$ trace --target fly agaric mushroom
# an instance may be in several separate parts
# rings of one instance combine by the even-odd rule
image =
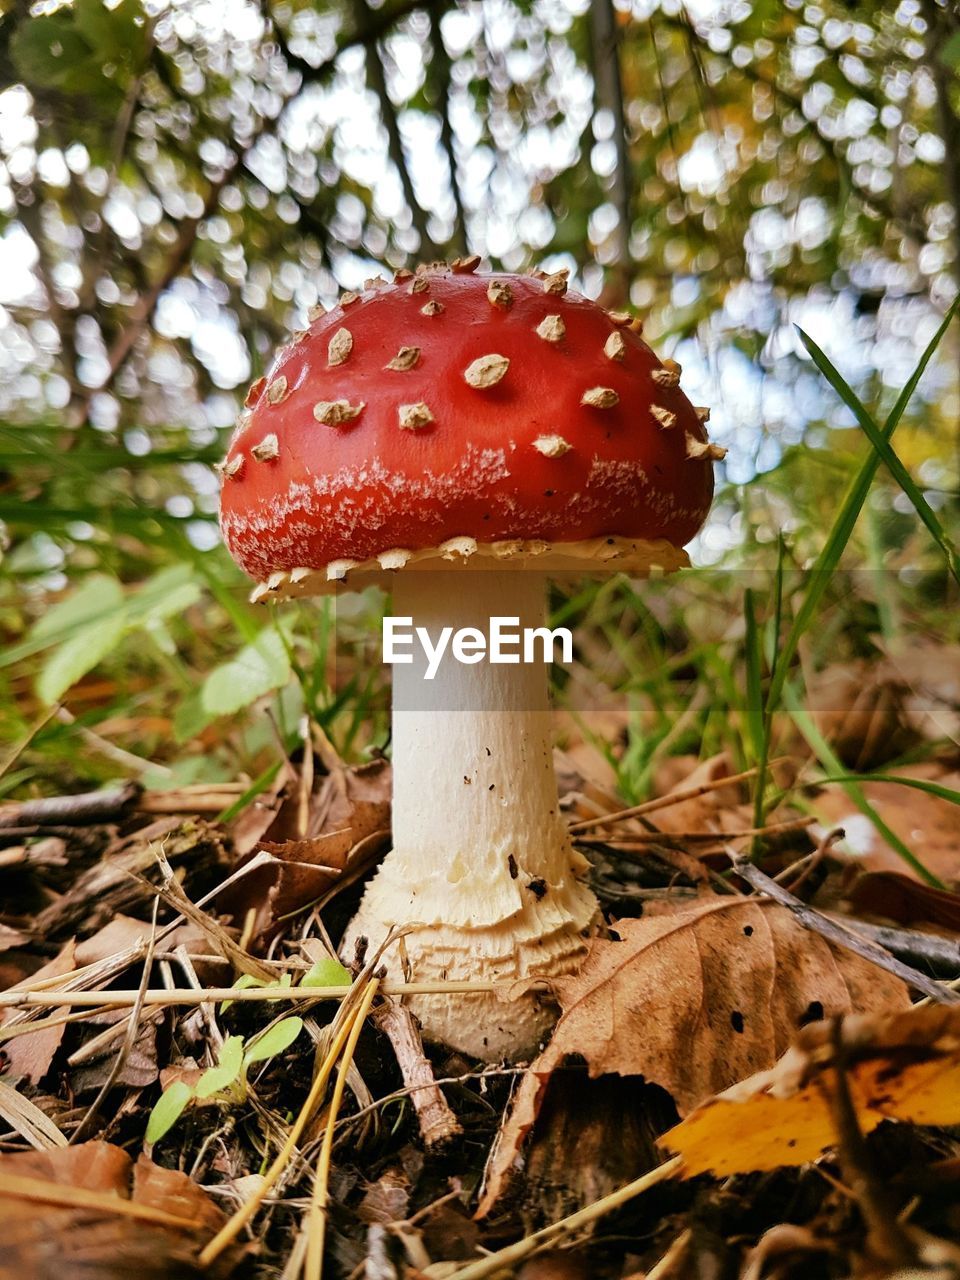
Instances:
[[[659,361],[640,337],[638,322],[566,291],[566,275],[474,275],[477,258],[458,263],[398,273],[393,284],[372,280],[361,294],[349,294],[280,352],[268,377],[255,384],[222,468],[221,525],[228,549],[247,573],[260,580],[254,600],[314,594],[392,578],[393,610],[436,636],[445,626],[487,628],[492,616],[519,618],[521,628],[543,624],[546,575],[561,570],[647,574],[686,565],[684,547],[706,518],[713,492],[712,461],[724,453],[705,439],[706,411],[694,408],[679,389],[679,366]],[[396,928],[403,933],[383,954],[391,977],[415,979],[514,979],[567,972],[581,960],[597,920],[597,901],[577,876],[576,858],[559,809],[553,766],[545,663],[464,665],[448,658],[429,686],[416,666],[396,665],[393,684],[393,847],[370,883],[342,946],[349,959],[360,937],[376,948]],[[552,1012],[530,995],[511,1002],[473,993],[412,999],[427,1037],[488,1060],[527,1054],[550,1026]]]

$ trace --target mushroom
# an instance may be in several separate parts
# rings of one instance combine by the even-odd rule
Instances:
[[[435,266],[361,294],[314,318],[307,336],[280,353],[274,369],[252,395],[222,467],[221,528],[231,554],[258,583],[254,600],[347,590],[375,580],[393,587],[393,614],[426,629],[435,644],[442,627],[489,629],[491,617],[518,618],[520,627],[543,626],[546,576],[560,571],[647,574],[688,564],[683,547],[705,521],[713,491],[712,461],[702,417],[639,335],[640,326],[566,290],[566,276],[477,275],[472,258],[449,267]],[[368,886],[341,950],[351,960],[361,939],[374,949],[395,932],[383,958],[390,977],[421,981],[530,979],[569,971],[580,963],[599,916],[558,807],[545,663],[458,662],[447,655],[433,681],[424,680],[423,662],[393,666],[393,846]],[[552,1025],[553,1009],[530,991],[512,1001],[489,992],[416,996],[410,1001],[427,1037],[488,1061],[530,1053]]]

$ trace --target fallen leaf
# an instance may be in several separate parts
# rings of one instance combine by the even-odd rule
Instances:
[[[879,815],[926,867],[947,884],[960,883],[960,825],[957,806],[950,801],[915,788],[888,782],[865,781],[859,784],[861,791]],[[913,873],[898,854],[886,843],[869,818],[862,814],[840,785],[832,785],[823,789],[812,801],[813,809],[826,828],[841,827],[845,830],[845,846],[859,861],[865,870],[898,872],[912,877]],[[960,772],[948,770],[934,761],[890,770],[888,775],[935,782],[949,789],[960,791]]]
[[[225,834],[215,824],[196,818],[185,819],[174,816],[163,818],[131,833],[120,836],[109,845],[102,858],[79,875],[70,888],[36,916],[34,927],[37,936],[56,937],[65,931],[81,928],[87,931],[105,926],[119,914],[149,903],[154,895],[142,880],[156,877],[158,846],[173,867],[189,863],[191,875],[224,875],[229,865]]]
[[[139,942],[146,944],[150,937],[151,927],[149,923],[120,914],[92,935],[76,945],[76,965],[83,966],[93,964],[112,957],[133,947]]]
[[[746,795],[740,783],[727,786],[720,786],[701,795],[686,799],[656,811],[651,817],[657,828],[667,833],[743,830],[753,826],[752,810],[746,806]],[[734,772],[731,761],[724,752],[702,762],[672,789],[681,793],[705,784],[718,782]]]
[[[29,941],[29,935],[16,929],[0,924],[0,952],[23,946]]]
[[[879,664],[860,660],[849,663],[831,665],[811,678],[807,684],[807,706],[818,728],[845,765],[855,770],[873,769],[900,755],[914,743],[916,736],[906,710],[906,687],[892,672]]]
[[[10,1064],[10,1072],[13,1078],[24,1078],[36,1085],[49,1070],[64,1035],[66,1026],[62,1025],[41,1029],[34,1033],[22,1035],[4,1042],[1,1051]],[[61,976],[75,967],[75,947],[72,941],[65,945],[55,959],[42,967],[32,975],[31,981],[35,982],[45,978]],[[6,1022],[15,1014],[9,1010],[1,1021]]]
[[[241,920],[250,908],[256,909],[256,934],[268,933],[276,921],[321,895],[339,880],[348,863],[365,866],[388,842],[390,822],[390,766],[385,760],[376,760],[361,766],[349,767],[336,764],[320,778],[309,802],[307,830],[298,836],[299,806],[296,795],[288,795],[254,850],[250,861],[262,854],[270,854],[270,861],[243,876],[218,901],[218,908]]]
[[[574,1054],[584,1058],[591,1077],[607,1073],[640,1077],[669,1091],[682,1116],[705,1098],[762,1069],[771,1067],[806,1022],[846,1013],[909,1007],[909,996],[903,983],[851,952],[831,947],[822,937],[802,928],[785,908],[760,898],[710,896],[694,905],[649,918],[619,921],[614,927],[621,941],[595,940],[580,972],[551,980],[562,1010],[550,1043],[525,1074],[492,1155],[478,1216],[488,1214],[514,1175],[523,1142],[536,1121],[552,1073]]]
[[[884,669],[908,688],[905,704],[906,713],[916,732],[927,739],[936,740],[948,737],[960,742],[960,644],[948,645],[929,640],[922,635],[912,634],[908,645],[901,651],[888,653],[882,665]]]
[[[836,1141],[829,1101],[836,1088],[835,1057],[832,1022],[808,1025],[780,1061],[704,1103],[661,1139],[661,1145],[683,1157],[682,1175],[688,1177],[707,1172],[720,1176],[798,1165],[815,1159]],[[885,1120],[898,1120],[920,1125],[954,1125],[960,1123],[960,1008],[939,1006],[917,1008],[884,1015],[875,1013],[845,1017],[839,1024],[845,1075],[861,1129],[867,1134]]]
[[[78,1095],[93,1089],[99,1089],[112,1075],[118,1054],[122,1047],[130,1010],[105,1010],[85,1020],[84,1044],[93,1037],[86,1030],[98,1036],[111,1026],[122,1023],[124,1028],[92,1057],[81,1051],[67,1059],[73,1068],[70,1079],[73,1092]],[[157,1055],[157,1023],[162,1019],[162,1011],[149,1009],[140,1017],[136,1039],[125,1057],[121,1068],[113,1083],[117,1086],[144,1088],[154,1083],[158,1078]]]
[[[226,1217],[207,1195],[183,1173],[162,1168],[141,1155],[135,1166],[126,1151],[105,1142],[95,1141],[76,1146],[0,1157],[0,1175],[6,1180],[0,1196],[0,1232],[4,1241],[0,1259],[0,1280],[57,1280],[61,1277],[90,1276],[102,1280],[123,1280],[135,1274],[139,1280],[184,1280],[190,1276],[224,1277],[233,1270],[244,1251],[235,1247],[222,1257],[212,1271],[200,1271],[195,1259],[200,1247],[220,1228]],[[55,1189],[49,1201],[14,1193],[15,1182],[34,1190],[42,1186],[95,1193],[102,1198],[102,1208],[57,1204]],[[189,1228],[136,1219],[119,1213],[110,1206],[112,1202],[129,1202],[191,1223]]]
[[[960,933],[960,895],[933,887],[910,877],[903,872],[865,872],[858,876],[846,894],[847,900],[858,916],[881,916],[905,926],[927,923],[952,933]]]

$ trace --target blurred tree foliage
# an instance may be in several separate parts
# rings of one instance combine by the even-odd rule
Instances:
[[[868,401],[903,383],[957,285],[960,268],[960,18],[940,0],[824,0],[382,0],[119,0],[0,2],[0,513],[6,542],[0,619],[11,646],[0,673],[52,646],[51,633],[26,630],[37,601],[92,572],[130,585],[179,565],[178,592],[199,581],[234,637],[231,651],[258,644],[258,626],[242,606],[241,579],[216,546],[217,460],[248,382],[262,373],[285,333],[303,326],[309,308],[383,270],[469,249],[508,269],[569,266],[585,293],[640,310],[654,342],[683,358],[693,398],[713,404],[718,438],[732,448],[709,559],[750,536],[770,544],[779,528],[814,538],[861,442],[814,371],[792,331],[800,319]],[[956,358],[945,353],[897,443],[934,504],[945,505],[956,482]],[[192,698],[180,727],[199,733],[215,712],[196,701],[198,676],[168,632],[183,620],[101,591],[113,638],[144,634]],[[287,649],[251,650],[261,686],[276,687],[289,673]],[[906,514],[891,492],[878,498],[891,547],[903,545]],[[81,667],[79,641],[44,686],[52,701]]]

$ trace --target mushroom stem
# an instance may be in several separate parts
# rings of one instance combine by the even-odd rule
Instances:
[[[393,667],[393,847],[369,887],[345,938],[344,953],[348,958],[361,934],[375,947],[394,925],[406,930],[401,940],[388,948],[384,958],[390,975],[510,980],[569,971],[585,954],[584,936],[596,919],[596,899],[575,876],[575,856],[559,807],[553,766],[547,668],[539,642],[535,662],[523,662],[522,646],[510,646],[520,662],[463,664],[448,649],[432,681],[424,679],[425,659],[414,645],[415,662]],[[504,629],[512,633],[544,626],[544,578],[526,571],[458,574],[412,571],[397,575],[393,614],[427,630],[434,646],[443,628],[474,628],[487,637],[494,617],[518,620]],[[427,1037],[489,1061],[533,1052],[552,1022],[553,1011],[534,994],[506,1003],[489,994],[418,997],[411,1003]]]

